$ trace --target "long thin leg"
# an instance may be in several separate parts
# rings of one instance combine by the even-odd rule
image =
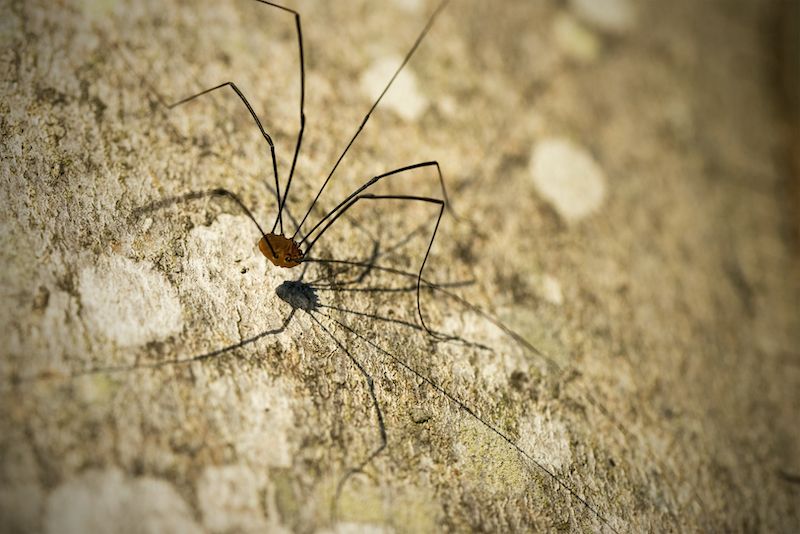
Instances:
[[[356,467],[350,468],[340,480],[337,485],[334,501],[334,506],[338,500],[345,483],[353,475],[359,472],[384,450],[387,445],[387,435],[382,411],[375,392],[374,380],[363,366],[352,354],[314,314],[313,312],[309,312],[309,316],[331,337],[338,346],[348,357],[365,379],[372,402],[375,410],[379,433],[380,441],[380,445],[376,448]]]
[[[274,257],[276,253],[269,241],[266,237],[263,230],[251,212],[243,202],[233,193],[223,188],[217,188],[211,191],[213,194],[218,195],[225,196],[232,199],[246,214],[257,227],[265,239],[264,240],[269,248]]]
[[[383,90],[366,114],[358,128],[335,163],[319,190],[302,219],[295,233],[295,236],[305,222],[326,186],[330,181],[339,165],[367,123],[372,113],[376,108],[398,75],[408,62],[416,50],[423,39],[429,31],[439,14],[447,4],[449,0],[443,0],[435,10],[419,35],[399,66],[396,70]]]
[[[362,318],[370,319],[376,322],[397,325],[419,331],[424,329],[420,326],[411,322],[401,320],[390,317],[334,306],[323,304],[319,304],[317,309],[326,309],[334,311],[344,315],[349,315]],[[492,348],[486,345],[475,342],[472,342],[458,336],[452,335],[446,336],[437,332],[435,336],[450,343],[454,343],[475,348],[483,351],[494,352]],[[415,287],[403,288],[398,291],[415,291]]]
[[[222,188],[216,188],[211,190],[196,192],[192,192],[175,197],[166,198],[146,205],[136,209],[131,213],[132,217],[139,217],[141,214],[164,208],[169,205],[178,202],[193,200],[210,196],[222,196],[233,200],[236,204],[247,216],[256,227],[263,237],[265,237],[264,230],[250,210],[238,196],[229,190]],[[268,240],[265,240],[270,249],[274,256],[276,254]]]
[[[278,211],[275,223],[271,229],[274,233],[276,226],[280,226],[281,235],[283,233],[282,214],[285,203],[285,198],[292,180],[301,145],[305,124],[304,106],[305,94],[305,83],[304,60],[300,19],[299,13],[283,6],[264,0],[253,0],[255,1],[293,14],[295,18],[299,50],[301,92],[300,101],[300,127],[290,172],[284,196],[282,202],[274,145],[271,137],[266,131],[254,110],[244,95],[233,82],[227,82],[200,92],[170,104],[164,101],[160,94],[151,87],[151,92],[155,94],[160,103],[169,109],[173,108],[228,85],[237,94],[247,108],[253,119],[269,146],[275,181]],[[130,64],[127,57],[122,56]]]
[[[496,326],[511,339],[522,347],[544,360],[553,371],[562,372],[565,368],[553,358],[535,346],[519,333],[502,323],[499,319],[446,288],[444,284],[435,284],[423,278],[419,280],[429,289],[454,300],[467,309],[479,315]],[[606,409],[598,399],[588,391],[583,391],[586,400],[614,425],[628,443],[638,442],[643,445],[651,458],[655,456],[649,446],[641,441],[636,439],[612,413]],[[368,267],[372,269],[413,279],[418,277],[417,274],[390,267],[380,266],[356,261],[332,259],[307,259],[311,261],[324,264],[347,265],[358,267]],[[702,510],[706,511],[706,504],[695,490],[694,495]],[[675,490],[671,488],[674,495]]]
[[[434,292],[438,292],[454,300],[466,308],[487,320],[499,328],[518,344],[546,361],[551,368],[561,372],[562,366],[557,361],[539,349],[518,333],[502,323],[499,319],[446,288],[444,284],[436,284],[421,277],[418,281]],[[303,260],[320,263],[329,264],[347,265],[359,267],[369,267],[376,270],[409,278],[418,278],[417,274],[386,266],[370,265],[359,261],[343,260],[328,258],[309,258]]]
[[[254,0],[260,3],[294,14],[299,51],[300,75],[300,126],[292,162],[282,200],[279,192],[279,207],[275,222],[271,231],[274,233],[276,226],[280,225],[281,234],[283,234],[282,217],[283,210],[288,196],[301,146],[305,125],[304,105],[305,97],[305,78],[303,44],[301,25],[301,19],[299,13],[284,6],[264,0]]]
[[[260,233],[264,236],[264,231],[255,219],[249,209],[245,207],[235,194],[220,188],[210,191],[195,193],[189,193],[175,199],[166,199],[167,202],[171,200],[188,200],[210,195],[217,191],[224,191],[240,205],[251,220],[255,223],[258,228]],[[152,95],[154,95],[163,108],[170,109],[180,104],[182,101],[171,104],[167,103],[160,93],[149,81],[146,77],[141,77],[142,81],[147,87]],[[124,49],[120,49],[121,56],[128,65],[131,70],[135,70]],[[279,190],[276,175],[276,189],[273,191],[268,184],[268,189],[276,196],[277,202],[280,206],[280,188]],[[165,201],[158,201],[160,202],[134,210],[134,215],[139,212],[151,207],[158,207],[157,204],[161,204]],[[254,112],[245,99],[245,103],[253,116]],[[198,94],[183,100],[185,101],[201,95]],[[272,139],[261,129],[267,138],[268,142]],[[290,213],[289,217],[296,226],[297,222],[292,218]],[[261,126],[258,118],[254,116],[257,124]],[[273,164],[275,160],[273,150]],[[211,89],[205,92],[213,90]]]
[[[234,82],[229,81],[189,96],[176,102],[166,105],[170,110],[178,106],[189,102],[197,98],[227,86],[232,89],[245,105],[264,138],[267,142],[269,146],[273,169],[277,194],[277,202],[280,216],[281,197],[274,143],[269,135],[264,128],[259,118],[247,99]],[[281,232],[283,232],[282,227],[282,220],[281,223]]]
[[[193,192],[188,193],[155,201],[135,209],[131,212],[131,217],[135,218],[139,217],[143,214],[162,209],[179,202],[194,200],[211,196],[222,196],[230,199],[242,210],[258,229],[263,237],[264,231],[252,213],[239,197],[235,193],[223,188],[215,188],[210,190]]]
[[[412,170],[431,166],[435,166],[437,171],[440,186],[445,205],[449,205],[448,197],[441,169],[437,161],[433,160],[413,164],[389,171],[385,173],[375,176],[354,191],[338,204],[335,208],[330,211],[318,221],[300,242],[301,245],[304,242],[327,220],[334,215],[338,218],[337,212],[363,191],[385,178]]]
[[[316,242],[325,232],[329,228],[335,223],[337,219],[360,200],[365,199],[391,199],[417,201],[435,204],[440,206],[438,216],[434,228],[418,273],[416,287],[416,299],[419,317],[421,325],[431,337],[442,339],[442,335],[434,332],[427,325],[421,311],[420,292],[421,282],[423,271],[433,245],[445,207],[445,202],[440,199],[407,195],[383,195],[361,194],[351,200],[337,212],[335,216],[326,224],[309,245],[305,252],[306,256],[310,251]]]

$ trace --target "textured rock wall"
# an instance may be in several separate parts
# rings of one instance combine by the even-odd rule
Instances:
[[[422,289],[422,313],[438,338],[419,328],[414,277],[435,219],[435,206],[418,202],[364,201],[338,222],[315,247],[313,257],[363,262],[374,267],[312,262],[293,270],[274,269],[255,249],[259,231],[231,200],[201,193],[221,186],[236,192],[268,228],[276,215],[268,149],[240,101],[227,89],[167,112],[162,104],[230,79],[247,95],[275,142],[282,184],[288,174],[298,125],[299,80],[296,37],[291,16],[250,1],[208,2],[87,0],[56,3],[3,0],[0,30],[2,165],[0,416],[0,523],[7,532],[439,531],[443,530],[794,531],[800,529],[800,457],[796,417],[800,404],[797,244],[788,150],[775,82],[776,2],[625,1],[507,2],[451,1],[346,158],[310,219],[314,221],[363,181],[380,172],[431,159],[440,161],[454,213],[446,213],[424,276],[443,287]],[[290,2],[304,17],[307,127],[285,223],[289,232],[434,6],[423,1],[323,2]],[[435,171],[431,166],[392,179],[379,193],[441,196]],[[350,477],[381,443],[374,402],[381,408],[388,446]],[[472,409],[471,413],[449,400],[434,383]],[[302,277],[314,295],[287,284]]]

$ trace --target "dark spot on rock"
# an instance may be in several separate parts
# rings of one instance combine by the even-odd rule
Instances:
[[[522,390],[527,382],[529,381],[527,374],[520,370],[516,370],[511,373],[510,379],[510,383],[513,388],[517,390]]]
[[[40,286],[34,296],[33,301],[33,309],[36,311],[40,311],[44,310],[47,306],[49,302],[50,293],[48,289],[44,286]]]
[[[427,422],[431,419],[431,415],[426,411],[421,409],[417,409],[411,412],[411,417],[412,421],[416,424],[423,424]]]

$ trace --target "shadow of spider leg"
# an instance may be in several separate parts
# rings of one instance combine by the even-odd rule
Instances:
[[[617,455],[616,461],[627,461],[634,465],[648,464],[648,469],[661,480],[666,489],[664,497],[679,501],[679,490],[670,482],[676,478],[673,467],[658,460],[659,456],[654,452],[650,443],[623,425],[618,416],[608,408],[587,384],[577,382],[571,386],[564,386],[564,391],[588,413],[592,414],[598,424],[607,425],[610,439],[617,440],[626,452],[622,459]],[[553,376],[558,383],[567,384],[575,377],[575,370],[559,362],[533,345],[522,335],[486,311],[461,297],[443,284],[434,284],[422,278],[422,286],[434,295],[437,302],[448,302],[450,307],[472,315],[478,320],[491,324],[509,341],[523,351],[527,358],[543,362],[548,375]],[[360,327],[356,328],[355,318],[339,314],[338,318],[329,317],[340,328],[352,333],[358,341],[371,347],[375,352],[412,375],[420,378],[452,403],[477,420],[483,416],[479,410],[477,414],[460,405],[467,404],[480,410],[486,410],[485,404],[450,395],[457,392],[450,384],[428,382],[431,377],[423,359],[419,361],[398,356],[394,343],[381,342],[374,336],[365,336]],[[480,423],[516,450],[521,447],[524,452],[518,451],[532,468],[552,480],[554,487],[564,489],[568,486],[576,490],[581,486],[574,486],[571,479],[540,465],[528,456],[535,451],[522,444],[510,433],[501,426],[493,428],[488,418]],[[350,265],[359,270],[369,268],[371,272],[386,272],[410,282],[417,279],[417,273],[407,272],[395,268],[349,260],[319,259],[329,265],[343,267]],[[579,501],[581,505],[606,526],[612,530],[606,519],[614,523],[606,514],[600,514],[597,507],[599,496],[592,496],[581,491],[575,494],[567,490],[571,497]],[[707,508],[701,497],[695,490],[682,497],[687,501],[679,506],[696,507],[703,512]],[[680,515],[672,509],[666,509],[666,520],[677,526],[681,525]],[[344,288],[340,291],[357,291],[357,288]]]
[[[531,483],[547,486],[544,491],[566,494],[586,511],[583,526],[594,523],[594,529],[617,532],[612,520],[592,502],[599,496],[589,494],[583,486],[560,468],[551,466],[548,460],[543,460],[540,451],[530,449],[530,444],[521,443],[513,426],[509,428],[492,420],[498,417],[492,404],[484,405],[469,393],[464,396],[459,393],[458,382],[452,382],[443,368],[429,367],[425,355],[430,349],[409,334],[407,339],[396,334],[400,330],[413,331],[414,325],[382,319],[398,326],[393,335],[381,335],[382,327],[377,327],[375,332],[364,332],[362,321],[340,309],[332,310],[322,306],[312,312],[318,324],[331,337],[344,334],[350,339],[347,345],[339,341],[337,345],[356,366],[366,381],[373,404],[379,442],[358,465],[349,469],[338,484],[334,504],[340,499],[347,479],[362,470],[387,448],[389,440],[402,449],[404,444],[390,435],[396,430],[403,434],[402,428],[411,426],[412,433],[420,432],[412,428],[433,418],[441,423],[456,417],[462,421],[446,432],[450,445],[447,449],[459,450],[464,442],[481,443],[500,451],[497,462],[501,464],[514,455],[519,455],[520,468],[530,472]],[[375,390],[388,389],[397,393],[396,384],[408,384],[401,389],[406,399],[391,403],[392,409],[387,413],[380,403]],[[458,342],[473,349],[494,351],[462,337]],[[397,412],[399,406],[404,405],[423,414]],[[439,452],[434,455],[441,459],[452,458],[452,452]],[[486,437],[475,439],[475,424]],[[457,463],[470,468],[470,460],[459,459]],[[420,390],[409,396],[408,387]],[[403,438],[418,442],[411,434]],[[414,279],[416,274],[404,273],[409,278]],[[424,434],[442,431],[429,429]],[[479,465],[485,463],[480,460],[471,460]],[[401,453],[394,449],[392,457]],[[431,285],[431,289],[438,292],[439,288]],[[509,489],[509,495],[514,495],[515,490]],[[459,477],[452,480],[457,485]],[[416,401],[410,399],[419,396]]]
[[[354,465],[346,468],[344,473],[336,482],[335,490],[330,504],[332,521],[336,522],[339,518],[339,509],[345,486],[354,475],[361,473],[380,455],[385,451],[388,443],[388,437],[383,408],[378,395],[374,375],[375,362],[368,363],[363,354],[375,351],[364,351],[366,334],[348,326],[330,314],[355,316],[377,324],[380,330],[383,324],[389,324],[396,327],[398,331],[414,331],[419,336],[428,336],[424,329],[416,324],[375,314],[370,314],[328,305],[318,299],[313,286],[297,281],[285,282],[277,291],[278,295],[295,309],[305,312],[319,329],[332,341],[339,351],[353,367],[366,386],[377,437],[377,445],[367,445],[368,452]],[[400,288],[386,288],[378,286],[361,287],[361,290],[371,292],[387,291],[413,293],[416,289],[415,284]],[[492,351],[491,349],[455,336],[448,336],[446,343],[461,343],[480,350]],[[345,454],[350,448],[349,446],[344,449]],[[338,408],[344,414],[343,406]]]
[[[252,344],[261,339],[271,336],[276,336],[284,332],[296,313],[293,308],[287,315],[278,328],[268,329],[235,343],[197,355],[185,357],[178,357],[152,362],[137,363],[132,365],[102,366],[90,368],[73,373],[70,378],[96,374],[112,374],[130,372],[142,370],[151,370],[169,366],[186,365],[197,362],[218,358]]]
[[[277,312],[270,303],[276,300],[271,290],[264,287],[264,275],[275,280],[273,286],[283,281],[282,272],[264,266],[256,245],[257,237],[252,230],[245,230],[238,216],[223,214],[216,217],[211,225],[196,225],[187,235],[169,238],[176,244],[164,243],[168,247],[179,246],[186,251],[174,256],[176,276],[185,277],[180,283],[184,288],[184,307],[188,307],[196,317],[192,321],[209,325],[204,331],[216,331],[220,325],[227,333],[215,336],[254,341],[268,334],[280,334],[295,314],[293,309],[280,329],[269,329],[257,335],[252,327],[264,321],[257,320],[266,310],[269,317]],[[223,203],[230,204],[249,219],[257,231],[259,236],[263,236],[262,228],[254,215],[237,194],[223,188],[215,188],[207,190],[191,192],[154,201],[134,210],[128,220],[135,220],[145,215],[177,205],[204,199],[221,199]],[[239,343],[229,343],[220,353],[239,347]],[[166,221],[161,224],[170,229],[175,223]],[[225,311],[233,310],[233,316]],[[305,275],[305,268],[299,278]],[[287,209],[287,215],[293,219]],[[194,248],[194,257],[190,257]],[[192,339],[195,345],[198,339]],[[238,312],[238,323],[235,318]]]
[[[325,331],[331,336],[345,334],[349,339],[346,348],[348,359],[358,359],[359,372],[366,377],[371,396],[380,400],[380,390],[398,391],[394,383],[409,382],[408,387],[421,389],[413,396],[422,395],[410,407],[423,415],[396,413],[397,407],[409,401],[393,402],[388,412],[374,401],[380,442],[360,464],[348,470],[337,489],[337,500],[341,495],[346,479],[357,473],[387,448],[387,440],[398,446],[398,438],[391,439],[397,424],[404,425],[403,420],[412,420],[416,424],[422,424],[430,418],[447,421],[456,416],[440,415],[439,410],[455,411],[467,426],[466,435],[458,437],[464,430],[456,430],[449,438],[452,447],[461,447],[462,439],[474,440],[474,430],[469,430],[469,421],[481,428],[487,438],[477,438],[484,443],[494,441],[502,459],[504,454],[518,455],[522,465],[547,492],[562,493],[585,510],[584,526],[594,523],[594,529],[616,532],[619,525],[596,504],[603,504],[600,496],[586,491],[579,477],[575,478],[556,463],[552,464],[529,443],[530,436],[520,438],[517,429],[495,411],[499,406],[483,395],[474,396],[469,390],[477,385],[470,384],[465,395],[459,388],[463,381],[453,380],[449,371],[458,367],[441,367],[441,362],[431,365],[430,361],[437,349],[424,341],[428,334],[418,325],[373,313],[351,310],[338,306],[322,304],[314,310],[318,322],[326,322]],[[489,314],[455,294],[447,288],[422,279],[421,284],[434,294],[437,301],[448,300],[454,314],[467,313],[475,320],[486,321],[499,329],[498,335],[507,336],[510,343],[523,353],[543,355],[521,336]],[[496,359],[501,356],[492,342],[487,346],[464,337],[455,338],[445,331],[442,336],[451,337],[445,344],[458,344],[457,351],[488,351],[489,358]],[[354,287],[350,283],[343,288],[321,287],[320,291],[369,292],[396,294],[415,291],[417,283],[410,283],[403,287]],[[372,273],[386,273],[409,282],[416,282],[419,274],[379,265],[368,265]],[[359,271],[366,267],[364,262],[320,259],[319,262],[339,266],[351,265]],[[548,417],[543,414],[516,414],[523,422],[528,417]],[[448,453],[435,453],[447,463]],[[364,329],[369,322],[379,323],[375,328]],[[550,382],[549,372],[541,377]],[[596,401],[586,400],[591,406],[596,407]],[[413,433],[403,439],[415,440]],[[603,417],[609,416],[607,411],[600,411]],[[409,392],[403,387],[403,397]],[[391,452],[392,457],[401,453]],[[427,387],[429,394],[422,393]],[[395,307],[398,300],[393,297]]]

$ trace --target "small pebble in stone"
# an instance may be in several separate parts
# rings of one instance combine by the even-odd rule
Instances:
[[[587,151],[570,140],[557,138],[552,138],[539,142],[533,152],[529,167],[535,187],[541,196],[554,207],[561,217],[568,222],[576,222],[595,212],[602,204],[606,193],[605,176],[602,170]]]
[[[419,118],[429,104],[428,99],[419,91],[413,71],[407,65],[400,73],[382,100],[382,106],[392,110],[405,120],[411,122]],[[402,62],[402,57],[385,57],[374,62],[361,77],[361,88],[364,95],[374,101],[384,88]]]
[[[599,54],[600,46],[598,38],[588,29],[573,17],[566,13],[562,13],[555,18],[553,25],[553,34],[556,42],[560,49],[569,57],[574,60],[586,63],[594,61]]]
[[[575,15],[586,23],[601,31],[619,34],[628,30],[635,24],[635,11],[631,0],[571,0],[570,4]]]

